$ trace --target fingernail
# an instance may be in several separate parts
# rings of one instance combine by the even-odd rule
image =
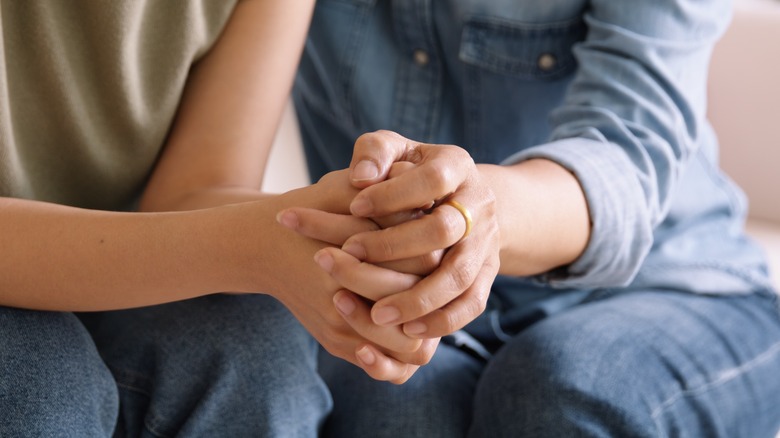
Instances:
[[[342,315],[347,316],[353,313],[356,307],[355,303],[351,297],[344,293],[339,293],[334,296],[334,303],[337,309]]]
[[[412,335],[420,335],[426,332],[428,328],[426,324],[418,321],[413,321],[415,322],[410,322],[404,325],[403,330],[405,334]]]
[[[395,321],[400,318],[400,312],[396,307],[389,306],[379,308],[374,314],[373,317],[374,322],[379,325],[384,325],[389,324]]]
[[[282,211],[277,214],[276,218],[277,222],[287,228],[292,229],[296,229],[299,223],[298,218],[296,214],[290,211]]]
[[[360,260],[364,260],[366,257],[366,253],[365,249],[362,244],[352,241],[346,243],[342,248],[343,251],[347,253]]]
[[[326,252],[320,251],[315,254],[314,259],[317,264],[324,270],[329,273],[332,271],[334,263],[332,256]]]
[[[367,160],[359,161],[352,172],[352,181],[363,181],[375,179],[379,174],[379,170],[377,166],[374,162]]]
[[[373,211],[373,206],[371,202],[367,199],[363,198],[357,198],[351,203],[350,210],[353,215],[366,217],[370,215]]]
[[[365,346],[356,351],[356,355],[360,361],[369,366],[373,365],[376,361],[376,357],[374,353],[366,346]]]

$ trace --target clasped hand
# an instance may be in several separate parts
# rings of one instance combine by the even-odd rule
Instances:
[[[347,175],[352,186],[359,190],[349,205],[350,215],[302,207],[289,208],[279,214],[280,223],[302,235],[329,245],[316,253],[315,261],[339,286],[333,297],[334,306],[353,330],[365,340],[357,346],[354,355],[347,355],[318,338],[326,349],[358,365],[375,379],[402,383],[432,357],[440,337],[457,331],[484,311],[490,289],[499,267],[499,237],[495,197],[467,152],[455,146],[421,144],[386,130],[362,135],[356,142],[352,161]],[[455,201],[470,211],[473,227],[466,237],[466,219],[460,210],[444,201]],[[326,184],[337,176],[328,174],[318,184]]]

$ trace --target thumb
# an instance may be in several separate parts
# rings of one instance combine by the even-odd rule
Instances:
[[[350,181],[354,187],[362,189],[387,179],[393,163],[403,160],[409,150],[418,144],[392,131],[379,130],[375,132],[363,134],[355,142],[349,173]]]

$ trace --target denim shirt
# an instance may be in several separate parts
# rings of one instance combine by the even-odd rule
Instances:
[[[387,128],[420,142],[456,144],[468,150],[476,162],[512,164],[533,158],[546,158],[560,163],[578,177],[588,201],[592,223],[591,237],[585,253],[572,264],[527,282],[543,289],[594,290],[656,288],[705,293],[743,293],[771,289],[763,253],[742,232],[747,203],[743,194],[718,168],[717,140],[705,117],[707,68],[713,45],[728,25],[732,8],[729,0],[551,0],[545,1],[487,0],[318,0],[295,87],[294,97],[312,178],[349,165],[354,140],[364,132]]]

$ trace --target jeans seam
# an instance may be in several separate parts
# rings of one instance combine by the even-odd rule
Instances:
[[[494,311],[490,313],[490,317],[489,319],[491,328],[493,331],[495,336],[501,341],[505,343],[510,341],[512,338],[512,336],[506,333],[502,328],[500,324],[500,315],[498,311]]]
[[[767,362],[780,351],[780,342],[772,345],[770,348],[751,360],[738,366],[721,371],[715,379],[709,382],[694,388],[680,391],[670,397],[653,410],[652,417],[655,420],[667,409],[683,398],[702,394],[714,388],[729,382],[749,371]]]
[[[144,421],[144,426],[150,434],[160,438],[171,438],[171,436],[160,432],[155,429],[152,425],[150,425],[148,421]]]
[[[117,387],[123,389],[137,393],[148,398],[151,398],[151,392],[143,388],[142,385],[137,385],[125,382],[124,380],[145,381],[149,380],[145,375],[131,371],[121,369],[114,367],[110,367],[115,377]],[[155,424],[161,423],[153,414],[148,413],[151,417],[144,420],[143,425],[146,430],[155,437],[164,438],[171,438],[171,435],[159,431]]]

